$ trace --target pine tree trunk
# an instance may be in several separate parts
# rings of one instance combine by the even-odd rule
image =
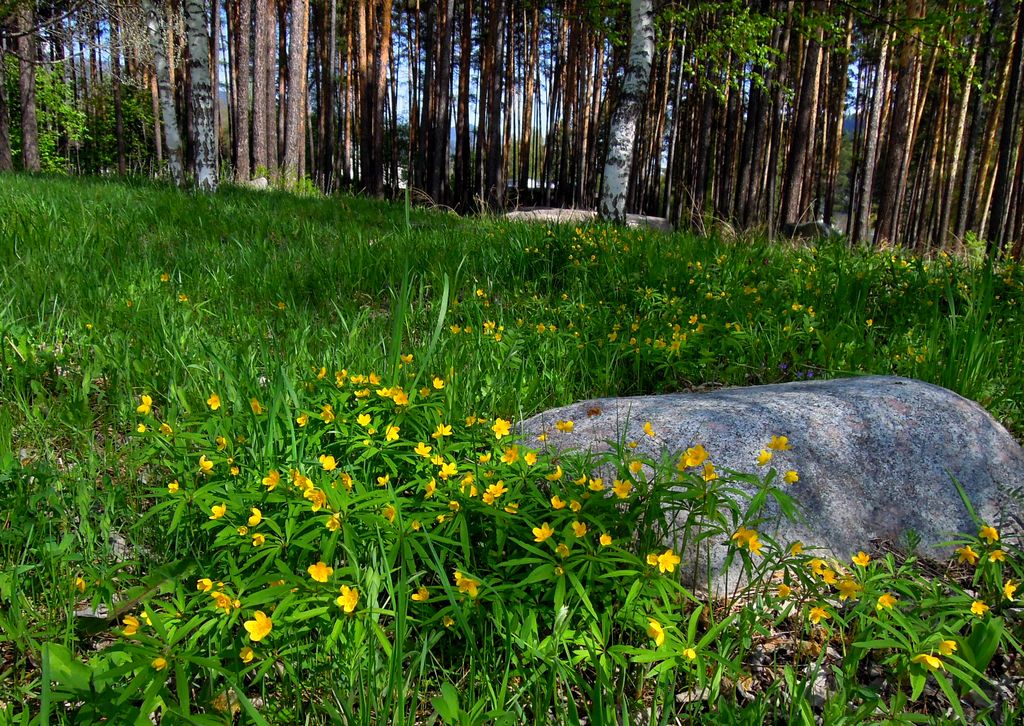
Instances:
[[[164,8],[154,0],[142,0],[146,21],[147,32],[154,57],[154,67],[161,113],[165,153],[169,172],[174,183],[181,187],[184,183],[181,142],[175,106],[174,88],[172,84],[171,71],[167,56],[168,36],[164,20]]]
[[[17,26],[20,33],[17,39],[17,49],[19,57],[19,85],[21,109],[21,129],[22,133],[21,152],[22,167],[25,171],[38,172],[42,169],[38,143],[38,133],[36,109],[36,90],[35,67],[36,53],[35,34],[32,30],[34,22],[34,13],[31,6],[24,5],[17,14]]]
[[[250,45],[252,29],[252,0],[237,0],[237,27],[234,45],[236,49],[235,70],[236,103],[235,108],[235,135],[234,139],[236,164],[235,171],[235,179],[241,181],[248,181],[251,175],[250,162],[250,82],[251,75],[250,64]]]
[[[375,182],[374,194],[380,195],[383,191],[384,148],[385,108],[388,88],[387,81],[390,64],[392,15],[392,0],[383,0],[378,21],[380,28],[379,39],[375,54],[373,103],[373,134],[372,138],[373,152],[372,157],[375,164],[374,178]],[[393,184],[397,185],[397,180],[392,180]]]
[[[13,159],[10,142],[10,127],[7,97],[6,72],[6,53],[3,45],[4,39],[0,34],[0,172],[8,172],[13,171]]]
[[[815,37],[808,40],[804,54],[804,65],[801,75],[801,88],[795,125],[792,130],[783,188],[782,221],[789,226],[806,220],[807,209],[804,205],[806,167],[812,162],[816,135],[816,123],[820,74],[822,63],[822,30],[818,29]]]
[[[204,0],[184,0],[186,30],[189,52],[189,79],[192,108],[192,141],[194,152],[196,183],[198,190],[209,192],[215,191],[218,183],[216,144],[216,133],[214,128],[212,79],[209,65],[211,56],[207,23],[207,8]]]
[[[630,9],[631,44],[626,75],[616,110],[613,114],[603,175],[602,188],[598,211],[601,218],[624,224],[626,217],[625,203],[628,192],[629,179],[637,120],[646,99],[654,50],[654,17],[652,0],[631,0]]]
[[[120,30],[115,20],[112,17],[110,32],[110,60],[112,68],[112,84],[115,118],[115,130],[117,153],[118,174],[123,177],[126,173],[126,165],[124,135],[124,121],[122,97],[121,77],[122,71],[120,60]]]
[[[283,167],[283,178],[286,185],[295,185],[299,180],[305,148],[304,138],[305,134],[308,36],[309,6],[307,0],[292,0],[291,20],[288,65],[288,90],[286,104],[285,149]]]
[[[473,3],[469,0],[463,0],[462,26],[460,32],[459,85],[457,108],[456,134],[455,183],[455,196],[460,210],[470,209],[472,198],[472,179],[470,146],[469,109],[472,38],[472,19]]]
[[[877,150],[878,140],[881,133],[881,123],[882,107],[885,102],[888,71],[889,28],[883,26],[879,58],[876,68],[875,85],[865,135],[864,153],[862,161],[863,167],[857,196],[858,200],[851,241],[856,243],[868,238],[871,223],[870,216],[872,204],[874,176],[877,164]]]
[[[1014,154],[1017,139],[1018,103],[1021,81],[1024,74],[1024,13],[1019,2],[1017,3],[1011,60],[1010,77],[1004,106],[994,189],[994,200],[986,237],[989,254],[1003,250],[1007,243],[1006,228],[1009,220],[1011,183],[1013,176]]]

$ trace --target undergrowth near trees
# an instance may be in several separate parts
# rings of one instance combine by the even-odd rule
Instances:
[[[623,441],[604,459],[548,454],[516,435],[515,422],[542,409],[583,398],[865,373],[895,373],[937,382],[981,402],[1018,432],[1021,426],[1024,273],[1018,266],[973,267],[945,255],[932,260],[841,248],[734,244],[634,230],[513,225],[499,220],[472,221],[351,198],[321,200],[229,190],[209,199],[144,185],[6,177],[0,183],[0,503],[4,512],[0,532],[0,722],[141,722],[158,710],[164,722],[549,723],[707,720],[716,722],[1013,721],[1022,708],[998,686],[1019,671],[1021,630],[1016,587],[1024,575],[1019,544],[984,521],[955,544],[954,566],[939,569],[893,552],[867,552],[837,563],[805,543],[775,542],[759,529],[760,504],[769,496],[790,507],[783,475],[770,470],[757,497],[745,499],[698,441],[659,460],[643,460]],[[716,598],[683,579],[686,553],[665,546],[667,532],[698,547],[728,547],[753,584],[737,597]]]

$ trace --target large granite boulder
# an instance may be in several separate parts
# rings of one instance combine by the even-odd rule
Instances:
[[[986,522],[1019,532],[1021,519],[1020,502],[1008,492],[1024,490],[1024,452],[1012,436],[979,405],[941,387],[905,378],[868,376],[825,381],[800,382],[690,393],[590,400],[543,412],[520,424],[526,443],[567,451],[608,451],[610,441],[637,442],[637,451],[656,460],[702,443],[718,469],[765,474],[755,459],[774,435],[787,436],[791,450],[774,452],[770,464],[780,472],[780,483],[802,508],[803,520],[762,528],[784,547],[798,539],[846,561],[860,549],[868,550],[874,539],[900,544],[911,530],[920,538],[919,554],[934,557],[948,557],[952,548],[939,546],[957,533],[978,532],[951,479],[959,480],[978,515]],[[728,549],[721,541],[712,548],[711,563],[717,572]],[[719,572],[713,584],[736,581],[737,567],[729,573]],[[799,481],[788,485],[781,482],[782,472],[798,471]],[[555,429],[556,421],[574,421],[570,433]],[[645,422],[650,422],[654,437],[644,433]],[[537,437],[542,432],[550,432],[541,445]]]

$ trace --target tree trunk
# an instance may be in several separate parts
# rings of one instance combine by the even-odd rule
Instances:
[[[169,172],[174,183],[181,187],[184,183],[181,143],[175,105],[174,93],[167,53],[167,33],[164,20],[164,8],[154,0],[141,0],[146,17],[147,32],[154,57],[154,66],[161,112],[161,118],[163,129],[165,154]]]
[[[472,196],[472,181],[470,143],[469,110],[472,39],[472,19],[473,3],[469,0],[463,0],[463,14],[460,41],[459,74],[459,89],[457,107],[456,135],[455,182],[455,195],[460,211],[470,209]]]
[[[304,138],[306,114],[306,103],[308,32],[309,9],[308,0],[292,0],[288,65],[288,89],[286,105],[285,150],[283,168],[283,178],[286,185],[295,185],[299,180],[305,148]]]
[[[1018,102],[1024,65],[1024,13],[1019,2],[1016,5],[1015,29],[1012,41],[1013,47],[1011,58],[1010,77],[1004,107],[994,189],[994,200],[987,232],[987,246],[990,254],[1004,249],[1007,243],[1006,230],[1009,214],[1011,185],[1017,136]]]
[[[36,93],[35,70],[36,53],[35,34],[32,30],[35,15],[31,6],[25,4],[17,14],[17,26],[20,33],[17,39],[17,47],[19,58],[19,85],[21,109],[22,132],[21,155],[23,170],[38,173],[41,169],[36,111]]]
[[[184,0],[186,30],[189,52],[189,77],[191,90],[192,116],[192,142],[194,151],[196,183],[199,190],[209,192],[216,191],[218,181],[216,133],[214,126],[212,78],[209,65],[211,56],[207,23],[207,12],[205,0]]]
[[[115,128],[118,174],[122,176],[126,175],[126,165],[124,135],[124,122],[122,98],[121,76],[122,70],[120,60],[120,29],[114,18],[112,18],[110,32],[110,60],[112,68],[112,84],[115,118]]]
[[[237,17],[238,21],[235,40],[236,56],[234,65],[235,69],[236,104],[235,111],[235,136],[234,140],[236,165],[235,170],[235,178],[239,181],[248,181],[251,175],[250,164],[250,47],[252,23],[251,10],[253,0],[237,0]]]
[[[373,98],[373,133],[372,138],[373,152],[372,157],[375,164],[374,180],[375,184],[374,194],[381,194],[383,190],[384,149],[385,105],[388,91],[387,80],[390,63],[392,17],[392,0],[383,0],[378,20],[380,27],[379,41],[376,49],[374,70],[375,72]],[[397,180],[392,180],[393,184],[397,185]]]
[[[801,88],[796,120],[792,133],[783,188],[782,222],[790,226],[805,220],[807,209],[802,203],[806,197],[804,185],[807,165],[811,162],[815,145],[817,109],[819,97],[819,81],[822,63],[822,29],[818,28],[815,37],[809,39],[804,54],[804,65],[801,75]]]
[[[851,241],[856,243],[868,238],[871,224],[870,215],[872,207],[873,186],[874,176],[877,164],[877,145],[881,130],[882,107],[885,102],[888,71],[889,28],[885,25],[882,29],[881,47],[875,75],[875,83],[865,135],[864,152],[862,161],[863,167],[857,197],[858,201]]]
[[[5,65],[6,55],[3,45],[4,39],[0,34],[0,172],[8,172],[13,171],[13,160],[10,142],[10,132]]]
[[[631,0],[631,12],[630,16],[631,38],[628,66],[618,104],[612,119],[606,156],[598,212],[602,219],[624,223],[626,216],[625,204],[628,188],[637,120],[647,95],[654,49],[654,17],[652,0]]]

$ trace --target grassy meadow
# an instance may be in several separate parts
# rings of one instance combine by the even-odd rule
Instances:
[[[1024,717],[1020,694],[1006,696],[1007,683],[1020,685],[1022,628],[1016,585],[1024,578],[1022,546],[984,523],[962,536],[953,563],[922,563],[894,552],[870,552],[843,564],[817,555],[811,543],[779,543],[757,532],[759,504],[730,498],[730,473],[713,469],[715,454],[695,445],[665,461],[640,461],[625,442],[611,455],[620,475],[613,482],[593,478],[599,462],[568,456],[554,462],[515,438],[515,422],[547,408],[590,397],[679,391],[869,373],[906,375],[942,385],[980,402],[1019,437],[1024,433],[1024,267],[822,245],[769,244],[610,228],[512,224],[351,197],[324,199],[226,188],[213,197],[192,196],[153,184],[3,176],[0,190],[0,724],[71,723],[176,723],[815,723],[1013,722]],[[753,580],[748,592],[724,601],[685,586],[678,557],[657,535],[677,511],[708,546],[727,541]],[[784,472],[766,469],[763,495],[785,498]]]

